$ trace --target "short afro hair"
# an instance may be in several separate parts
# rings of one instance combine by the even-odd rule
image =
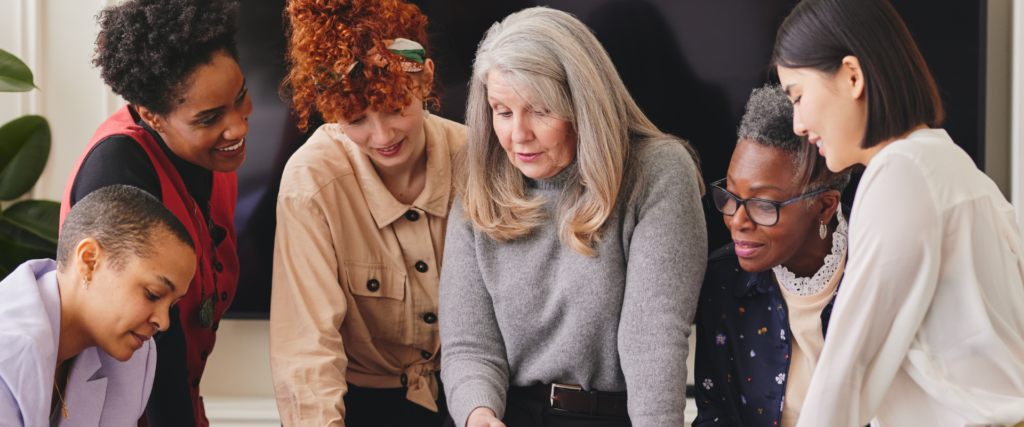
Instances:
[[[768,84],[763,87],[754,89],[746,105],[745,112],[738,130],[739,139],[755,142],[763,146],[780,150],[793,158],[797,178],[805,192],[826,188],[837,189],[841,194],[852,178],[850,172],[833,173],[827,169],[824,157],[820,156],[814,146],[808,143],[806,138],[795,134],[793,128],[793,105],[778,84]]]
[[[132,104],[144,107],[160,115],[168,114],[183,101],[181,97],[189,88],[192,82],[190,78],[196,69],[211,62],[215,54],[223,52],[238,60],[238,51],[235,39],[238,4],[219,0],[130,0],[105,9],[97,16],[101,29],[97,37],[93,64],[101,69],[101,76],[114,92]]]
[[[75,204],[66,217],[59,236],[57,248],[57,268],[62,271],[74,256],[75,248],[83,239],[94,238],[106,252],[114,269],[121,269],[130,257],[147,258],[153,254],[154,236],[155,231],[164,231],[175,237],[195,251],[195,245],[188,231],[175,215],[153,196],[138,188],[126,185],[111,185],[92,192]]]

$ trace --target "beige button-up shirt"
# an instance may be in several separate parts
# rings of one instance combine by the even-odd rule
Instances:
[[[452,201],[451,157],[466,139],[466,126],[432,115],[425,120],[427,171],[425,189],[411,205],[402,204],[386,189],[367,156],[333,124],[324,125],[291,157],[285,169],[278,198],[270,330],[272,373],[279,411],[286,426],[344,426],[346,382],[369,388],[408,388],[407,399],[436,412],[437,385],[433,373],[439,368],[438,285],[448,212]]]

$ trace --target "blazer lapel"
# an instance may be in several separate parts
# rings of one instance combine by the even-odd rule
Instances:
[[[107,386],[107,378],[101,370],[102,366],[96,347],[90,347],[77,356],[72,366],[65,399],[67,404],[69,419],[61,419],[59,426],[92,427],[99,426],[100,419],[103,412]]]

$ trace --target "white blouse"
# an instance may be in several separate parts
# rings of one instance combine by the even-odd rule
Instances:
[[[1024,273],[1022,239],[1013,210],[993,182],[978,169],[966,153],[940,128],[915,131],[906,138],[888,145],[871,160],[861,180],[850,220],[849,260],[829,324],[827,339],[808,390],[797,427],[862,427],[874,418],[877,426],[1011,426],[1024,420]]]

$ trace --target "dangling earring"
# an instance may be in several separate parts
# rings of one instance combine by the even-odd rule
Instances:
[[[84,289],[88,289],[88,288],[90,281],[90,277],[89,279],[88,277],[83,280],[82,287]]]
[[[824,221],[820,222],[819,233],[820,238],[823,240],[826,238],[827,233],[827,229],[823,222]]]

